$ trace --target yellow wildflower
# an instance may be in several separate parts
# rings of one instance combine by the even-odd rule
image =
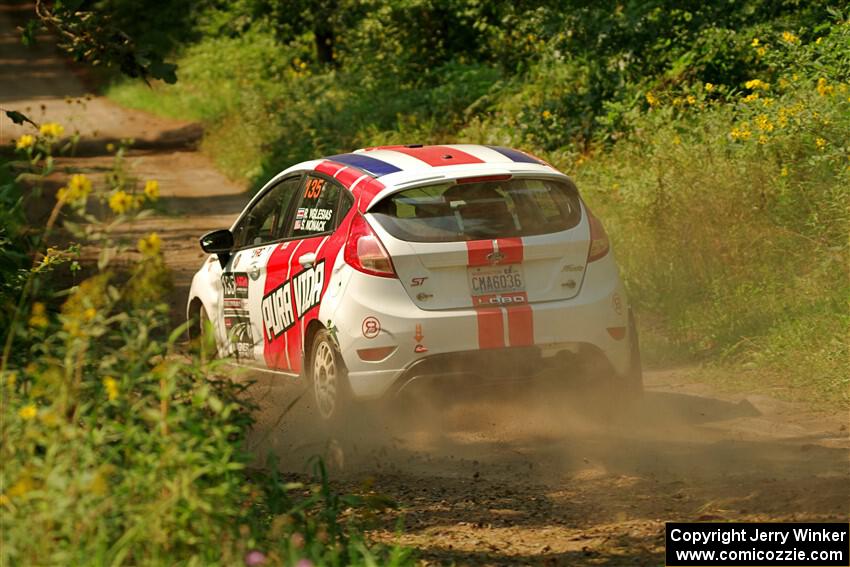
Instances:
[[[109,197],[108,203],[111,210],[117,214],[123,214],[128,211],[133,209],[138,205],[131,195],[122,190],[118,190]]]
[[[781,169],[780,174],[783,177],[787,177],[788,175],[788,168],[785,166],[784,165]]]
[[[31,315],[29,321],[29,326],[36,328],[45,328],[48,324],[48,320],[45,313],[46,313],[45,305],[40,302],[35,302],[32,307]]]
[[[756,92],[754,92],[744,98],[743,101],[746,102],[751,102],[759,99],[759,94]]]
[[[90,179],[83,174],[76,174],[71,177],[67,186],[59,189],[57,196],[58,200],[74,204],[84,202],[92,190],[92,184]]]
[[[817,84],[817,91],[820,96],[828,96],[834,92],[834,87],[828,84],[828,80],[823,77],[819,77]]]
[[[542,113],[542,117],[545,119],[547,119],[551,118],[552,115],[550,111],[546,110],[545,109]]]
[[[90,321],[96,316],[97,312],[97,310],[93,307],[89,307],[87,308],[86,308],[83,314],[85,320]]]
[[[704,86],[704,87],[707,92],[711,92],[714,90],[715,86],[715,85],[709,82],[706,82]]]
[[[655,95],[650,91],[651,92],[647,92],[645,96],[646,100],[651,107],[657,106],[659,103],[659,101]]]
[[[18,414],[22,419],[27,421],[33,419],[37,414],[37,407],[33,404],[29,404],[19,409]]]
[[[115,147],[113,143],[107,143],[106,148],[106,149],[109,153],[113,153],[115,151]]]
[[[759,56],[764,56],[766,53],[767,49],[764,47],[758,47],[756,51]]]
[[[762,134],[763,135],[760,135],[758,139],[758,143],[761,145],[766,145],[769,139],[767,136]]]
[[[751,46],[754,47],[758,47],[760,44],[760,42],[758,38],[754,38],[751,43]]]
[[[796,35],[788,31],[782,32],[782,37],[784,41],[790,44],[795,44],[799,43],[799,39]]]
[[[693,95],[688,95],[686,100],[688,104],[692,105],[696,104],[696,97]]]
[[[161,247],[161,238],[154,232],[147,237],[139,240],[137,246],[139,251],[146,256],[155,256],[159,254]]]
[[[119,389],[117,380],[111,376],[107,376],[102,381],[104,389],[106,390],[107,396],[110,401],[114,400],[118,397],[119,393]]]
[[[752,90],[759,90],[757,89],[765,90],[769,90],[770,84],[759,79],[753,79],[745,82],[745,87]]]
[[[59,124],[52,122],[42,124],[39,131],[41,135],[50,138],[57,138],[61,137],[64,132],[64,127]]]
[[[144,189],[144,193],[147,198],[151,200],[156,200],[159,196],[159,184],[157,180],[148,180],[145,184]]]
[[[746,121],[739,126],[733,128],[730,133],[730,137],[734,140],[748,140],[752,134],[749,128],[749,125]]]
[[[34,146],[36,140],[34,136],[28,134],[24,134],[17,140],[16,145],[16,149],[20,150],[27,149]]]
[[[758,129],[763,132],[771,132],[774,130],[774,126],[766,114],[761,114],[757,116],[755,121]]]
[[[819,137],[815,140],[816,145],[819,150],[823,150],[826,146],[828,142],[824,139]]]

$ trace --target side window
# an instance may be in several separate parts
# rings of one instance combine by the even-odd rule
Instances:
[[[234,230],[234,241],[237,248],[259,245],[282,237],[285,224],[290,206],[297,196],[301,180],[301,176],[297,176],[286,179],[266,192],[253,206],[240,221]]]
[[[303,238],[331,231],[335,228],[339,214],[339,205],[340,195],[345,191],[337,184],[317,176],[307,175],[302,187],[300,199],[291,222],[291,236],[299,238]]]

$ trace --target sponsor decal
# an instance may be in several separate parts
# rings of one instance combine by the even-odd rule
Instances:
[[[291,288],[291,282],[287,281],[264,296],[261,307],[267,340],[272,340],[278,337],[291,327],[295,322],[295,315],[292,307]]]
[[[381,330],[381,325],[378,319],[372,316],[368,316],[363,320],[361,328],[363,336],[368,339],[372,339],[378,336]]]
[[[619,294],[615,292],[612,296],[612,304],[615,311],[618,315],[622,315],[622,302],[621,298]]]
[[[227,272],[221,276],[224,295],[225,299],[231,298],[244,299],[248,299],[248,291],[249,283],[247,274],[243,272]]]
[[[247,274],[243,272],[228,272],[221,275],[223,294],[223,318],[226,331],[234,346],[237,359],[254,359],[254,342],[250,322],[250,316],[248,308],[249,288],[249,279]]]
[[[297,318],[302,318],[307,311],[319,304],[323,288],[325,263],[323,259],[314,266],[307,268],[295,275],[292,279]]]
[[[582,266],[573,264],[567,264],[569,265],[565,265],[562,269],[562,272],[581,272],[585,269]]]
[[[265,247],[259,247],[252,250],[251,257],[253,259],[260,257],[265,251]]]
[[[296,214],[295,218],[301,220],[299,219],[304,219],[307,217],[307,213],[308,209],[306,208],[298,208]]]
[[[325,263],[323,259],[312,267],[308,267],[275,288],[263,297],[261,308],[267,343],[271,342],[289,329],[311,309],[320,303],[324,280]]]
[[[494,294],[478,296],[473,296],[473,301],[474,305],[506,305],[504,306],[523,304],[527,303],[527,294],[524,292],[521,293],[509,294]]]

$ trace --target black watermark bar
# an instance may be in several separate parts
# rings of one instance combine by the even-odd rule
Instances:
[[[753,567],[798,566],[805,567],[835,567],[850,566],[850,524],[844,523],[666,523],[666,566],[671,567],[699,567],[706,566]]]

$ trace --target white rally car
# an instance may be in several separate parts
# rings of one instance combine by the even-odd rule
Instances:
[[[318,413],[325,419],[337,418],[355,400],[375,399],[398,392],[414,381],[439,377],[466,380],[524,379],[555,367],[565,374],[592,367],[605,369],[605,382],[623,393],[636,394],[642,390],[640,359],[634,321],[603,226],[582,201],[572,180],[543,161],[515,149],[483,145],[407,146],[371,148],[301,163],[281,172],[257,193],[230,229],[211,232],[201,238],[201,247],[211,255],[193,278],[188,303],[189,318],[211,321],[220,353],[244,364],[311,381]]]

